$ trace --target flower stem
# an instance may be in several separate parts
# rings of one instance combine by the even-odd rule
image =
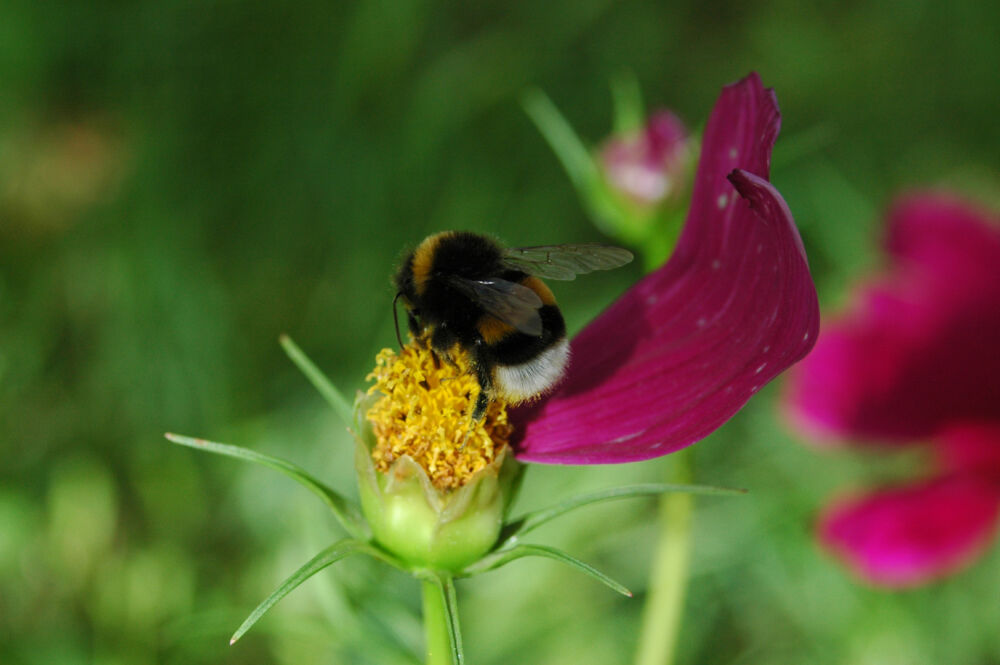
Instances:
[[[426,647],[426,665],[453,665],[452,651],[448,623],[447,610],[441,588],[436,582],[429,580],[421,580]]]
[[[660,499],[658,544],[652,567],[648,591],[639,638],[636,665],[669,665],[673,662],[683,613],[691,547],[691,520],[694,499],[691,494],[669,493]],[[674,465],[671,476],[672,482],[689,483],[692,475],[690,453],[687,449],[670,456]]]

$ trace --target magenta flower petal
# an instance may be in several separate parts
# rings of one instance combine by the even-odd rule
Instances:
[[[830,509],[820,522],[821,540],[836,553],[862,578],[876,585],[894,587],[917,585],[948,574],[968,564],[987,547],[996,528],[1000,505],[1000,489],[971,476],[953,476],[916,486],[886,490],[861,498],[844,501]]]
[[[891,211],[887,246],[894,260],[887,275],[859,290],[852,310],[833,323],[825,324],[816,348],[807,360],[790,373],[787,395],[790,415],[803,429],[812,433],[903,442],[929,437],[953,422],[1000,422],[1000,354],[995,350],[1000,334],[1000,227],[985,214],[943,196],[921,195],[905,199]]]
[[[575,338],[567,378],[550,398],[513,414],[520,435],[518,459],[535,462],[578,464],[630,462],[670,453],[703,438],[729,419],[759,388],[810,351],[818,328],[818,307],[801,242],[785,202],[767,180],[770,152],[781,122],[775,98],[755,74],[724,89],[707,125],[690,213],[675,252],[667,264],[638,283]]]
[[[951,472],[975,474],[994,483],[1000,488],[1000,422],[984,424],[965,424],[953,426],[944,431],[936,441],[939,454],[941,468]]]
[[[1000,288],[995,279],[998,274],[997,262],[1000,258],[1000,218],[946,193],[915,193],[899,199],[890,212],[885,245],[887,250],[896,260],[897,270],[909,278],[921,278],[932,284],[954,287],[957,279],[963,288],[993,288],[995,294]]]

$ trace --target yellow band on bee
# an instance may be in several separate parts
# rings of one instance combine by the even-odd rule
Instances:
[[[423,295],[432,270],[436,249],[443,237],[450,234],[446,232],[433,235],[426,238],[415,250],[413,256],[411,269],[412,269],[414,289],[418,295]]]
[[[534,291],[545,305],[555,305],[556,301],[552,292],[546,284],[540,278],[533,276],[528,276],[521,281],[521,284]]]
[[[494,344],[500,341],[505,337],[515,332],[514,328],[489,314],[485,314],[477,321],[477,328],[483,340],[487,344]]]

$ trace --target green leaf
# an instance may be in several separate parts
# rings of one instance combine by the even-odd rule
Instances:
[[[621,212],[615,198],[604,179],[589,150],[549,98],[541,90],[531,89],[523,93],[521,101],[525,111],[544,137],[562,164],[589,214],[598,227],[607,234],[617,237],[622,226],[620,220]]]
[[[547,95],[538,89],[529,89],[523,93],[521,100],[524,109],[556,154],[573,183],[580,191],[585,191],[599,176],[596,166],[588,149],[583,143],[573,129]]]
[[[738,495],[745,494],[746,490],[687,484],[644,484],[621,487],[573,497],[553,506],[526,514],[505,525],[502,531],[497,550],[502,549],[516,542],[521,536],[543,524],[580,507],[608,501],[644,496],[651,496],[673,492],[707,495]]]
[[[308,562],[283,581],[280,586],[261,603],[257,607],[234,633],[230,641],[231,645],[241,638],[269,609],[285,596],[308,579],[328,566],[354,553],[365,551],[368,547],[367,543],[348,539],[334,544],[323,550]]]
[[[624,586],[587,564],[558,549],[546,546],[522,544],[514,547],[496,552],[473,564],[462,571],[462,575],[473,575],[494,570],[515,560],[530,556],[536,556],[553,559],[568,565],[604,584],[615,591],[628,597],[632,597],[632,592]]]
[[[288,335],[282,335],[279,339],[281,346],[289,357],[303,373],[343,421],[345,425],[349,426],[353,425],[353,409],[351,403],[339,392],[325,375],[306,355],[294,342]]]
[[[370,540],[370,534],[356,506],[341,495],[299,467],[287,461],[241,447],[170,433],[164,435],[171,442],[189,447],[255,463],[277,470],[296,481],[310,490],[324,501],[347,532],[359,540]]]
[[[633,72],[629,71],[623,71],[611,79],[611,88],[614,107],[614,124],[616,133],[628,133],[636,131],[643,127],[645,120],[645,110],[639,83]]]

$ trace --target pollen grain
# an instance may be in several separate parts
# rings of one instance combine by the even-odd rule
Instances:
[[[376,366],[366,379],[375,381],[367,393],[383,395],[369,410],[366,417],[372,425],[376,441],[372,454],[377,471],[389,472],[393,463],[402,456],[409,456],[425,470],[433,485],[439,489],[448,490],[460,488],[477,472],[491,463],[507,443],[513,428],[508,422],[506,404],[497,400],[492,401],[485,417],[481,422],[472,421],[470,415],[480,387],[469,368],[469,360],[459,348],[447,361],[437,356],[424,344],[411,341],[398,353],[391,349],[383,349],[376,357]]]

